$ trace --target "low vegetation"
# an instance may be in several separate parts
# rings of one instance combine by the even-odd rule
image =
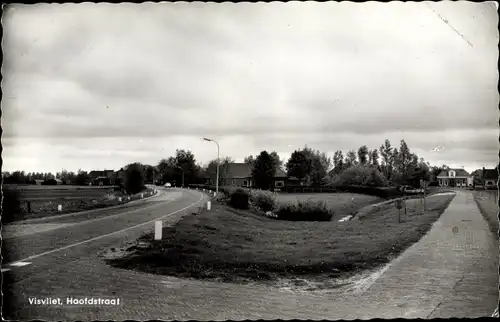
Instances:
[[[116,191],[112,193],[112,197],[106,194],[99,196],[89,197],[81,196],[81,192],[77,190],[67,190],[75,193],[76,198],[67,199],[59,197],[52,197],[49,189],[43,189],[43,195],[48,198],[44,200],[24,200],[20,195],[20,191],[15,189],[3,189],[3,193],[2,216],[1,221],[4,223],[10,223],[28,219],[47,217],[56,215],[110,207],[128,203],[130,201],[136,200],[141,198],[141,193],[152,192],[152,189],[146,189],[137,194],[129,196],[124,195],[122,192]],[[60,204],[62,207],[62,211],[57,210]],[[121,201],[117,198],[122,197]],[[56,192],[53,193],[57,196]]]
[[[407,214],[398,222],[397,209],[391,208],[359,220],[340,222],[334,220],[326,222],[277,220],[260,215],[248,210],[236,210],[225,205],[215,204],[212,210],[186,216],[173,227],[164,228],[163,232],[164,240],[154,241],[151,234],[140,239],[149,245],[122,258],[108,259],[108,263],[117,267],[142,270],[152,273],[189,277],[218,279],[224,281],[271,280],[280,277],[308,274],[308,276],[352,274],[359,270],[373,268],[388,261],[423,236],[446,208],[454,196],[443,195],[430,198],[427,203],[427,212],[423,213],[418,200],[410,200],[407,204]],[[335,217],[349,215],[346,207],[336,207]]]
[[[498,195],[498,191],[473,191],[474,199],[480,211],[487,222],[492,232],[497,239],[499,238],[499,218]]]
[[[280,220],[297,221],[330,221],[335,213],[332,210],[328,208],[325,202],[319,201],[309,201],[301,201],[291,202],[280,206],[276,211],[276,218]]]
[[[248,209],[249,207],[249,193],[246,191],[242,189],[236,189],[231,195],[230,193],[229,201],[229,205],[236,209]]]

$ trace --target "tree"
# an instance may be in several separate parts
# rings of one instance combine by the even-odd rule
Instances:
[[[229,167],[229,164],[234,162],[232,158],[230,157],[226,157],[219,161],[219,185],[223,185],[224,184],[223,179],[227,176],[227,172]],[[216,177],[217,169],[217,160],[215,159],[210,161],[206,169],[206,171],[210,178],[211,182],[215,185],[217,176]]]
[[[277,169],[281,169],[283,166],[283,162],[280,158],[277,152],[275,151],[274,151],[270,153],[270,155],[274,162]]]
[[[347,169],[355,165],[357,165],[357,159],[356,151],[352,150],[351,150],[347,152],[345,160],[345,168]]]
[[[244,163],[249,164],[253,166],[254,162],[255,162],[255,158],[251,155],[249,156],[244,158]]]
[[[387,138],[384,143],[379,149],[380,154],[382,158],[382,165],[383,173],[388,180],[390,180],[392,175],[393,169],[393,163],[394,161],[392,155],[393,157],[393,150],[390,142]]]
[[[411,152],[405,141],[401,139],[400,144],[400,148],[398,152],[395,156],[397,170],[401,177],[402,181],[401,183],[406,183],[409,177],[411,165],[416,159],[418,163],[418,157],[415,157]]]
[[[379,187],[387,185],[387,181],[383,174],[378,171],[378,169],[371,167],[367,167],[360,165],[356,165],[351,167],[342,173],[337,181],[337,184],[344,185],[355,185],[364,186]]]
[[[263,189],[267,190],[272,188],[273,181],[274,177],[277,167],[276,159],[270,154],[266,151],[262,151],[255,161],[254,166],[252,170],[252,176],[255,182],[255,186],[259,189]]]
[[[174,157],[170,157],[167,159],[162,159],[154,170],[155,172],[155,178],[161,177],[161,182],[174,182],[178,184],[184,183],[186,185],[200,181],[199,180],[200,168],[196,163],[194,154],[190,150],[177,149]],[[151,176],[151,181],[152,179],[153,167],[146,172]]]
[[[375,167],[379,167],[379,156],[378,151],[377,149],[373,149],[369,154],[369,164]]]
[[[420,158],[416,163],[414,158],[412,165],[409,176],[409,181],[412,185],[417,187],[420,186],[420,180],[429,181],[431,178],[431,171],[427,163],[425,163],[424,159]],[[416,157],[416,155],[413,156]]]
[[[317,150],[310,154],[311,162],[311,171],[310,175],[312,183],[315,185],[319,185],[324,184],[331,166],[331,159],[323,152]]]
[[[368,161],[368,157],[369,151],[366,145],[364,145],[360,147],[357,152],[358,156],[359,163],[362,165],[367,165]]]
[[[91,179],[88,173],[87,172],[80,169],[79,171],[78,169],[78,173],[76,176],[75,181],[76,185],[87,185],[90,181]]]
[[[286,164],[287,174],[290,177],[295,177],[300,180],[303,180],[307,178],[311,172],[312,168],[311,159],[307,157],[306,152],[299,150],[295,150],[291,155],[289,159]]]
[[[344,169],[344,159],[343,152],[340,150],[339,150],[335,152],[333,158],[333,173],[336,174],[340,174]]]
[[[173,181],[175,173],[175,169],[177,165],[177,163],[175,157],[168,157],[170,158],[160,160],[160,161],[157,166],[158,174],[158,179],[160,179],[162,183],[171,182]]]
[[[175,163],[175,170],[174,168],[175,176],[175,181],[179,183],[184,182],[185,186],[196,181],[196,176],[197,170],[195,156],[191,151],[187,150],[178,149],[176,150]]]
[[[142,165],[139,163],[133,163],[129,165],[128,164],[125,174],[124,186],[127,193],[131,194],[135,194],[141,192],[144,188],[144,181]]]

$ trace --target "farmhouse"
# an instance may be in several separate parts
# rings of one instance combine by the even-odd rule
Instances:
[[[245,163],[229,163],[226,169],[222,171],[222,176],[221,180],[220,185],[225,185],[245,187],[254,187],[254,181],[252,177],[252,165]],[[281,169],[277,169],[274,176],[274,185],[273,183],[275,189],[283,189],[285,186],[287,177],[285,172]],[[210,184],[215,184],[214,180],[210,178]]]
[[[495,189],[497,188],[498,176],[498,170],[496,169],[487,169],[483,167],[482,169],[474,170],[476,171],[472,172],[472,176],[480,181],[484,188],[489,189]]]
[[[444,187],[467,187],[473,185],[473,176],[469,174],[466,170],[462,169],[448,169],[442,171],[437,177],[439,186]]]
[[[114,182],[115,175],[115,171],[113,170],[92,170],[94,171],[90,171],[89,175],[91,179],[92,185],[100,185],[100,186],[104,185],[108,185]]]

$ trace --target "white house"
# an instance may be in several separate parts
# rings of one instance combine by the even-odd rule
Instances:
[[[473,177],[468,172],[463,169],[450,169],[444,170],[437,176],[439,186],[444,187],[467,187],[473,185]]]

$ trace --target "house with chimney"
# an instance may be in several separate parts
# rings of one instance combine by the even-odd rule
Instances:
[[[102,186],[114,184],[115,175],[115,171],[113,170],[92,170],[94,171],[90,171],[89,176],[91,180],[91,184],[93,185]]]
[[[473,176],[463,169],[448,169],[441,171],[437,177],[437,180],[440,187],[456,187],[460,188],[471,187],[473,186]]]
[[[481,169],[475,170],[472,174],[472,175],[476,180],[480,182],[482,186],[486,189],[497,189],[498,175],[498,168],[492,169],[487,169],[484,167]]]
[[[224,185],[229,186],[247,187],[250,188],[255,186],[254,180],[252,176],[252,165],[247,163],[229,163],[226,167],[222,172],[222,176],[219,185],[224,186]],[[277,168],[273,180],[273,188],[281,190],[285,188],[287,177],[286,173],[281,169]],[[215,184],[213,177],[208,179],[210,184]]]

